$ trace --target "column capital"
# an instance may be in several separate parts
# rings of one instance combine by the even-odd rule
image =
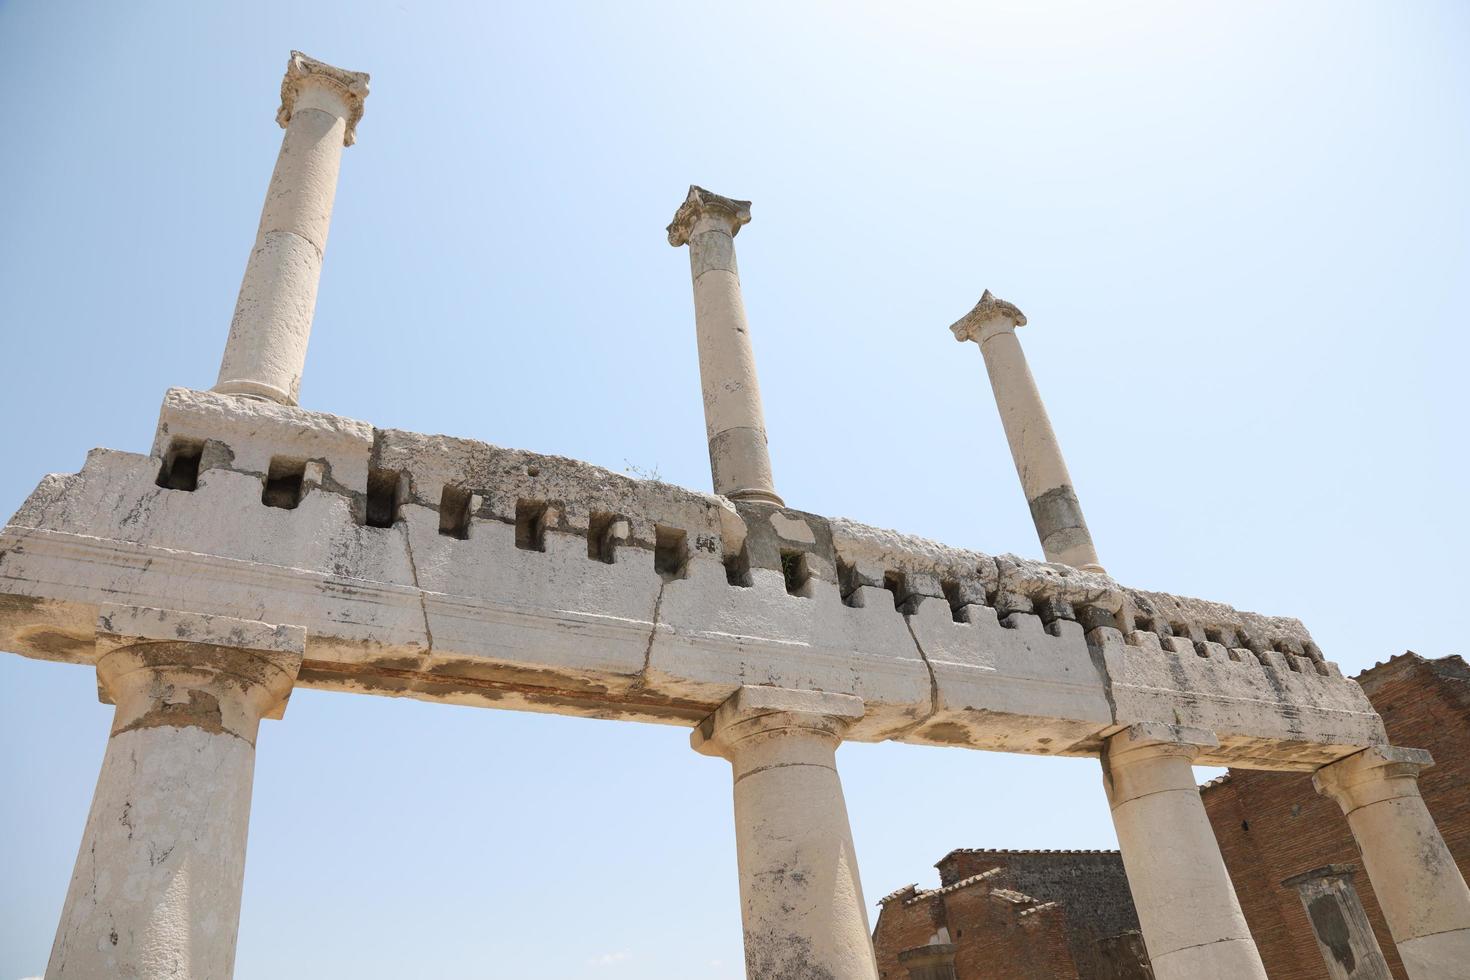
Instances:
[[[1313,774],[1313,783],[1318,792],[1334,800],[1347,813],[1371,804],[1408,796],[1418,796],[1417,778],[1420,772],[1434,764],[1429,752],[1422,749],[1387,746],[1375,746],[1322,767]]]
[[[293,50],[290,55],[281,88],[281,103],[277,115],[277,121],[282,128],[286,128],[300,99],[302,108],[319,108],[331,111],[328,107],[311,101],[310,90],[322,90],[340,100],[346,111],[343,144],[349,146],[355,143],[355,127],[363,115],[365,100],[369,93],[370,74],[341,69]]]
[[[864,703],[860,697],[833,693],[760,686],[742,686],[691,732],[691,747],[702,754],[728,758],[737,746],[762,736],[791,734],[806,735],[837,742],[846,728],[864,716]]]
[[[235,736],[252,743],[261,717],[281,718],[303,660],[306,630],[295,626],[280,626],[226,617],[140,607],[100,605],[96,637],[99,700],[117,705],[112,734],[152,727],[194,727]]]
[[[733,237],[741,227],[751,220],[751,202],[733,199],[718,195],[696,185],[691,185],[687,197],[677,210],[672,221],[667,227],[668,240],[671,246],[677,247],[688,243],[701,222],[725,229]]]
[[[1026,325],[1027,319],[1015,304],[997,298],[987,289],[973,309],[949,328],[958,342],[971,341],[981,343],[997,333],[1012,331],[1014,327]]]
[[[1120,756],[1146,751],[1151,755],[1170,754],[1187,756],[1192,759],[1203,749],[1217,748],[1220,742],[1214,733],[1206,730],[1157,722],[1138,722],[1106,738],[1108,756],[1110,760],[1116,762]]]

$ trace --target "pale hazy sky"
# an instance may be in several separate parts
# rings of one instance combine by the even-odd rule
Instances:
[[[691,181],[754,202],[754,220],[737,239],[778,487],[794,507],[905,530],[992,553],[1039,554],[976,350],[945,330],[988,286],[1026,311],[1025,343],[1106,566],[1121,581],[1303,618],[1329,656],[1352,673],[1408,647],[1434,657],[1461,651],[1466,575],[1467,272],[1470,268],[1470,6],[1454,3],[1002,3],[933,4],[43,3],[0,3],[0,411],[5,419],[0,510],[9,515],[46,471],[76,471],[91,446],[146,452],[165,388],[211,385],[280,136],[272,117],[289,48],[374,76],[358,144],[346,151],[302,401],[310,409],[646,470],[691,487],[708,488],[686,256],[665,244],[663,228]],[[741,954],[728,766],[690,752],[683,730],[301,691],[260,737],[237,977],[737,978]],[[917,880],[951,847],[1113,847],[1095,762],[852,744],[839,753],[868,900]],[[0,980],[42,973],[110,722],[87,669],[0,657]]]

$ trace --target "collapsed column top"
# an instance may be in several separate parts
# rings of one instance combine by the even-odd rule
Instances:
[[[345,147],[355,143],[355,128],[364,111],[364,104],[369,92],[370,77],[368,73],[350,71],[333,66],[294,50],[290,54],[281,89],[281,103],[277,115],[277,121],[282,128],[287,128],[298,99],[305,89],[315,86],[322,86],[340,97],[348,110],[343,141]]]
[[[696,185],[691,185],[687,197],[676,212],[667,230],[670,245],[676,247],[687,243],[697,223],[706,216],[721,218],[728,222],[728,230],[732,237],[738,233],[739,228],[751,220],[750,207],[752,202],[733,199],[715,194]]]

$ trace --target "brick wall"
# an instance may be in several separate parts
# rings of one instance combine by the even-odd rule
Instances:
[[[1292,875],[1329,863],[1362,863],[1345,819],[1335,803],[1315,793],[1308,775],[1236,770],[1228,778],[1206,787],[1201,793],[1249,925],[1272,980],[1328,980],[1328,974],[1296,892],[1281,887],[1279,882]],[[1420,777],[1421,792],[1463,874],[1470,876],[1470,695],[1470,668],[1457,656],[1430,661],[1408,653],[1364,672],[1357,679],[1384,720],[1392,745],[1429,749],[1437,763]],[[1394,977],[1407,980],[1366,874],[1360,872],[1354,881]]]

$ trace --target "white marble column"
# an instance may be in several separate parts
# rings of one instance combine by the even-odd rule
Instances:
[[[283,82],[278,122],[286,130],[264,205],[257,235],[241,286],[215,391],[262,398],[294,406],[297,402],[344,145],[352,145],[368,92],[369,75],[339,69],[292,51]]]
[[[821,976],[849,980],[877,980],[877,969],[844,798],[834,756],[845,728],[864,714],[861,700],[850,696],[762,687],[743,687],[695,729],[690,742],[698,752],[727,758],[733,766],[735,819],[747,976],[751,980],[804,980]]]
[[[116,705],[112,730],[46,973],[48,980],[203,978],[227,980],[233,969],[243,875],[257,728],[262,716],[279,717],[301,664],[305,632],[299,628],[141,608],[104,606],[98,621],[98,691]]]
[[[1150,723],[1132,727],[1109,738],[1103,758],[1104,779],[1122,857],[1156,980],[1266,980],[1265,970],[1246,923],[1194,779],[1192,761],[1201,747],[1218,744],[1210,733]]]
[[[1342,807],[1363,859],[1363,865],[1410,980],[1438,980],[1470,975],[1470,891],[1419,792],[1418,773],[1433,764],[1428,751],[1384,746],[1369,749],[1319,769],[1314,775],[1314,786]]]
[[[732,499],[764,501],[783,504],[774,487],[755,362],[741,291],[733,241],[741,226],[750,221],[750,202],[732,200],[693,185],[667,230],[671,246],[689,245],[701,379],[714,492]]]
[[[1046,559],[1085,570],[1103,571],[1051,423],[1014,329],[1028,322],[1017,306],[996,298],[987,289],[976,307],[949,328],[960,342],[973,340],[980,346],[1008,443]]]

